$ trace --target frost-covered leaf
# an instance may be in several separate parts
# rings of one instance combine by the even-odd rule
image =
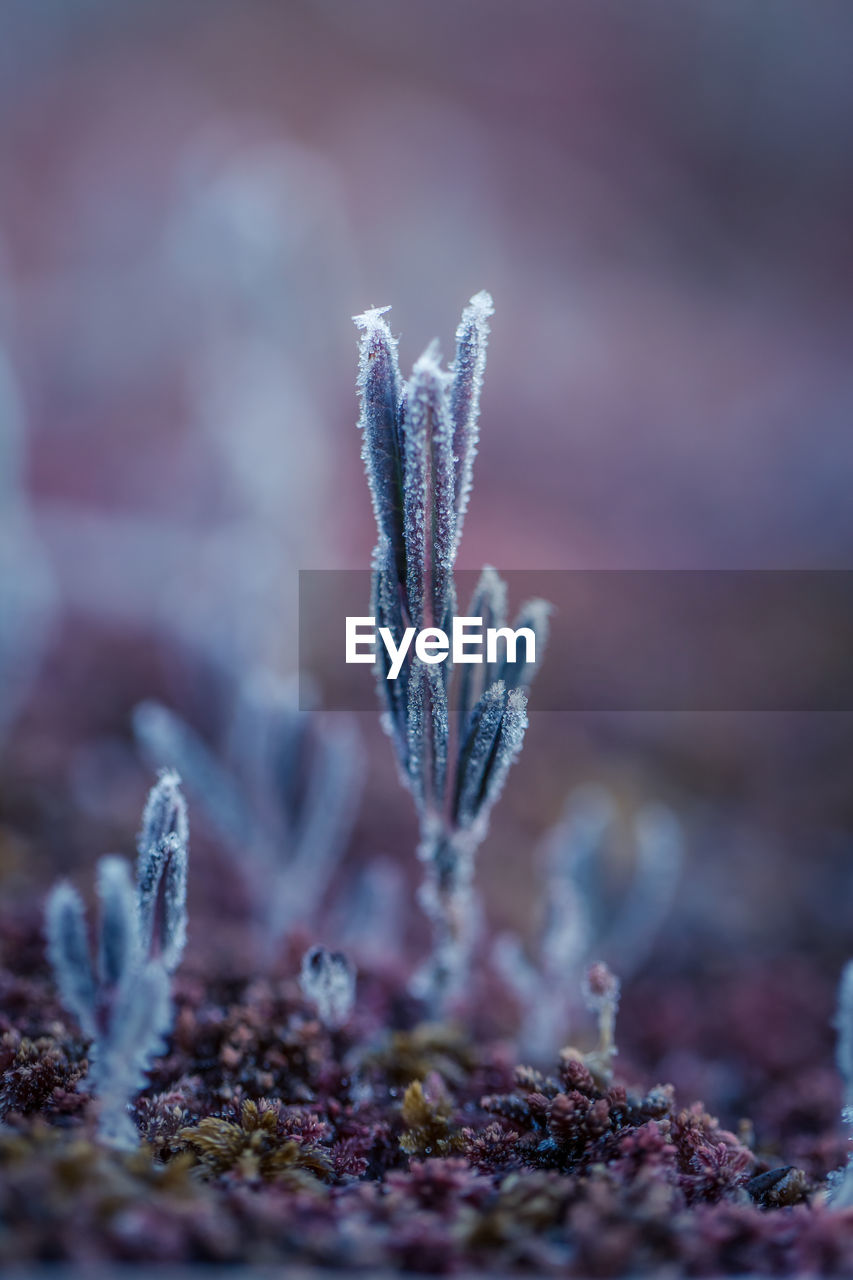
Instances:
[[[532,632],[535,640],[535,662],[529,661],[529,650],[525,636],[519,637],[516,644],[516,662],[509,662],[505,652],[497,668],[497,678],[503,679],[508,689],[526,688],[530,684],[542,660],[547,642],[549,627],[549,618],[553,607],[547,602],[540,599],[534,599],[525,603],[519,611],[512,625],[515,632],[523,628]]]
[[[447,668],[445,664],[436,665],[427,665],[427,685],[430,707],[431,759],[431,798],[433,806],[438,809],[443,805],[446,786],[448,761],[449,721],[447,691]]]
[[[506,691],[502,681],[497,681],[484,695],[473,711],[458,775],[455,809],[455,818],[461,828],[477,830],[481,839],[484,834],[489,813],[501,793],[509,770],[521,748],[527,724],[526,696],[519,690]]]
[[[396,680],[389,680],[390,658],[386,645],[377,644],[376,678],[380,698],[387,710],[388,724],[400,768],[404,776],[408,776],[408,689],[410,664],[408,658]],[[393,634],[395,644],[399,644],[406,627],[402,611],[401,588],[394,569],[393,554],[384,540],[375,549],[373,557],[371,616],[375,616],[377,629],[385,627]]]
[[[455,609],[455,595],[453,572],[456,549],[455,461],[449,398],[450,376],[440,368],[437,349],[431,347],[415,365],[409,388],[409,417],[413,420],[417,412],[423,412],[426,424],[426,433],[430,452],[428,540],[430,559],[432,625],[448,630]]]
[[[481,617],[484,630],[505,627],[507,616],[507,586],[493,567],[487,565],[482,571],[467,610],[467,617]],[[472,708],[486,689],[498,679],[497,664],[490,664],[485,660],[480,663],[464,663],[459,665],[459,697],[458,722],[460,737],[464,737]]]
[[[99,1128],[102,1139],[116,1146],[127,1147],[138,1145],[138,1134],[128,1114],[128,1103],[146,1083],[146,1072],[155,1058],[164,1051],[173,1018],[169,975],[161,962],[152,961],[129,975],[119,988],[113,1006],[107,1035],[96,1043],[92,1070],[94,1083],[100,1100]]]
[[[434,343],[415,364],[412,376],[408,382],[401,410],[401,433],[404,468],[404,532],[406,559],[406,593],[408,612],[412,625],[419,629],[426,624],[428,575],[428,550],[432,534],[430,502],[432,483],[433,442],[436,431],[447,431],[446,414],[447,376],[440,367],[437,348]]]
[[[142,856],[162,842],[167,836],[174,835],[181,844],[187,845],[189,832],[186,803],[180,789],[181,777],[174,769],[161,769],[156,783],[150,790],[143,813],[142,825],[137,842],[138,854]]]
[[[403,533],[404,487],[403,463],[399,423],[401,384],[397,355],[397,347],[384,316],[390,307],[369,310],[353,319],[362,332],[357,384],[361,405],[359,424],[363,438],[362,455],[371,493],[379,533],[394,550],[398,575],[402,581],[406,574],[405,541]]]
[[[171,973],[177,968],[186,942],[187,926],[186,897],[187,865],[187,850],[173,834],[164,838],[146,857],[140,868],[138,880],[141,944],[147,954],[160,956]]]
[[[509,770],[520,752],[528,722],[526,710],[527,704],[526,695],[518,689],[508,691],[496,743],[485,776],[477,816],[478,822],[483,823],[503,790]]]
[[[415,658],[412,664],[408,687],[408,781],[419,812],[423,820],[441,810],[447,778],[449,729],[445,670],[443,666],[427,664]]]
[[[47,900],[46,927],[48,954],[61,1000],[66,1009],[75,1016],[86,1036],[93,1037],[96,1033],[95,1013],[96,1007],[96,992],[89,951],[83,902],[78,894],[68,882],[61,882],[53,888]]]
[[[488,778],[506,704],[506,690],[502,681],[497,681],[485,692],[472,711],[465,741],[462,746],[457,773],[454,817],[461,827],[471,826],[476,818],[487,788]]]
[[[141,947],[146,955],[158,954],[168,972],[174,972],[180,961],[186,941],[188,919],[186,906],[189,828],[186,804],[180,790],[180,777],[173,771],[163,771],[149,795],[138,844],[137,881]]]
[[[456,335],[456,351],[450,400],[450,409],[453,426],[453,452],[458,461],[455,478],[456,542],[458,546],[472,486],[473,464],[477,450],[479,406],[485,368],[489,328],[488,321],[494,310],[491,296],[484,290],[473,297],[463,313]]]
[[[418,811],[422,814],[426,811],[428,795],[427,770],[429,733],[428,729],[429,717],[428,699],[426,691],[427,678],[424,664],[415,658],[410,669],[407,691],[407,779]]]

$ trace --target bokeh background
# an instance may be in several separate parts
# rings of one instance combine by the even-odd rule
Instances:
[[[260,668],[288,677],[295,668],[297,570],[365,567],[375,537],[356,433],[354,312],[389,302],[406,369],[434,336],[449,356],[459,310],[474,291],[488,287],[496,302],[474,491],[459,562],[465,568],[848,568],[853,547],[853,237],[853,11],[842,3],[632,2],[291,0],[281,3],[4,0],[0,77],[0,892],[8,904],[33,897],[61,870],[88,884],[94,858],[111,847],[129,851],[151,770],[132,741],[131,710],[142,698],[161,699],[210,738],[228,727],[229,687]],[[626,816],[649,798],[668,802],[684,823],[686,852],[675,903],[638,980],[770,969],[794,1000],[828,1015],[839,962],[853,950],[853,727],[849,714],[537,715],[479,862],[488,927],[535,934],[538,848],[577,784],[605,784]],[[358,716],[368,766],[363,797],[340,877],[381,856],[402,880],[387,938],[426,940],[409,888],[417,882],[415,819],[374,716]],[[197,822],[192,891],[196,921],[219,908],[206,886],[223,870],[221,850]],[[779,1041],[795,1035],[795,1011],[780,1003]]]

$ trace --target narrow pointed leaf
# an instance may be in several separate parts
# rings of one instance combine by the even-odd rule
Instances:
[[[95,982],[90,957],[83,903],[78,893],[65,881],[55,886],[49,895],[46,911],[46,929],[48,945],[48,954],[61,1000],[66,1009],[75,1016],[86,1036],[94,1036],[96,1032],[95,1016],[96,998]]]
[[[387,307],[367,311],[353,320],[362,331],[357,387],[361,405],[360,427],[363,438],[362,454],[371,493],[378,530],[394,550],[399,578],[403,581],[406,571],[403,529],[404,491],[404,463],[401,450],[399,418],[401,383],[397,355],[397,345],[384,318]]]
[[[482,571],[465,616],[482,618],[484,631],[489,628],[498,628],[506,625],[507,607],[507,587],[495,569],[487,565]],[[486,689],[499,678],[496,669],[484,660],[481,664],[465,663],[459,665],[459,693],[458,724],[460,739],[464,737],[472,708]]]
[[[412,625],[419,629],[426,625],[428,578],[432,544],[432,460],[433,438],[445,408],[447,376],[440,368],[437,351],[433,345],[415,364],[412,376],[407,385],[402,410],[402,431],[405,483],[404,506],[404,528],[406,559],[406,591],[408,610]]]
[[[524,636],[518,640],[516,649],[517,659],[514,663],[507,662],[505,653],[498,667],[498,678],[503,679],[508,689],[527,688],[532,681],[541,663],[547,642],[549,630],[549,620],[552,607],[546,600],[534,599],[525,603],[519,611],[513,623],[513,629],[526,628],[533,632],[535,639],[535,664],[527,660],[527,645]]]
[[[456,334],[456,347],[450,403],[453,426],[453,451],[457,461],[455,484],[455,504],[457,513],[456,540],[458,546],[472,485],[473,465],[477,450],[479,407],[485,367],[489,328],[488,321],[494,310],[491,296],[483,290],[473,297],[464,312]]]
[[[460,753],[454,807],[454,817],[461,827],[470,827],[476,818],[492,755],[499,732],[506,702],[506,690],[502,681],[498,681],[487,690],[473,709],[466,737]]]
[[[153,946],[169,973],[177,968],[186,943],[187,927],[186,902],[189,828],[186,804],[180,790],[180,777],[173,771],[163,771],[149,796],[144,815],[137,866],[137,885],[141,949],[151,955]]]

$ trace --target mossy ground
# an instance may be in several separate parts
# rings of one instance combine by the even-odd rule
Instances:
[[[387,976],[363,975],[355,1017],[338,1033],[323,1029],[290,977],[223,980],[189,972],[177,980],[175,1027],[168,1050],[134,1108],[141,1146],[129,1154],[102,1148],[94,1140],[96,1106],[86,1090],[86,1045],[60,1008],[42,957],[36,916],[4,924],[0,1056],[0,1261],[9,1264],[43,1262],[299,1263],[348,1270],[491,1271],[607,1276],[634,1273],[849,1273],[853,1265],[853,1211],[834,1212],[825,1205],[821,1166],[843,1158],[843,1138],[830,1120],[821,1133],[802,1088],[799,1145],[801,1167],[755,1136],[749,1123],[730,1133],[698,1104],[680,1099],[666,1081],[634,1085],[595,1076],[580,1056],[565,1051],[547,1072],[517,1064],[504,1041],[473,1038],[460,1028],[417,1021],[417,1009]]]

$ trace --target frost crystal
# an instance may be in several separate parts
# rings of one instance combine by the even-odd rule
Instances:
[[[450,371],[443,370],[435,342],[418,360],[408,381],[403,383],[384,307],[355,318],[361,331],[358,384],[364,462],[373,501],[379,539],[373,557],[372,611],[378,626],[388,628],[397,647],[408,628],[438,627],[447,632],[456,613],[454,565],[470,494],[492,301],[487,293],[473,297],[457,329],[455,359]],[[420,898],[434,928],[433,957],[416,981],[416,990],[437,1007],[464,978],[471,938],[471,886],[475,850],[486,834],[489,816],[521,747],[527,723],[525,690],[535,672],[525,661],[483,663],[475,674],[467,663],[460,678],[458,736],[452,738],[448,709],[449,662],[425,665],[409,653],[396,680],[387,679],[391,661],[383,645],[377,649],[377,680],[384,711],[383,722],[392,739],[401,776],[413,796],[421,826],[419,856],[425,864],[425,881]],[[486,626],[503,626],[506,619],[506,589],[494,569],[484,570],[468,615],[483,617]],[[531,627],[541,656],[547,630],[548,605],[535,600],[523,608],[516,625]]]
[[[354,967],[343,953],[329,951],[320,945],[309,949],[304,955],[301,968],[300,985],[305,998],[316,1007],[320,1021],[331,1030],[339,1029],[348,1020],[354,1004],[356,975]]]

